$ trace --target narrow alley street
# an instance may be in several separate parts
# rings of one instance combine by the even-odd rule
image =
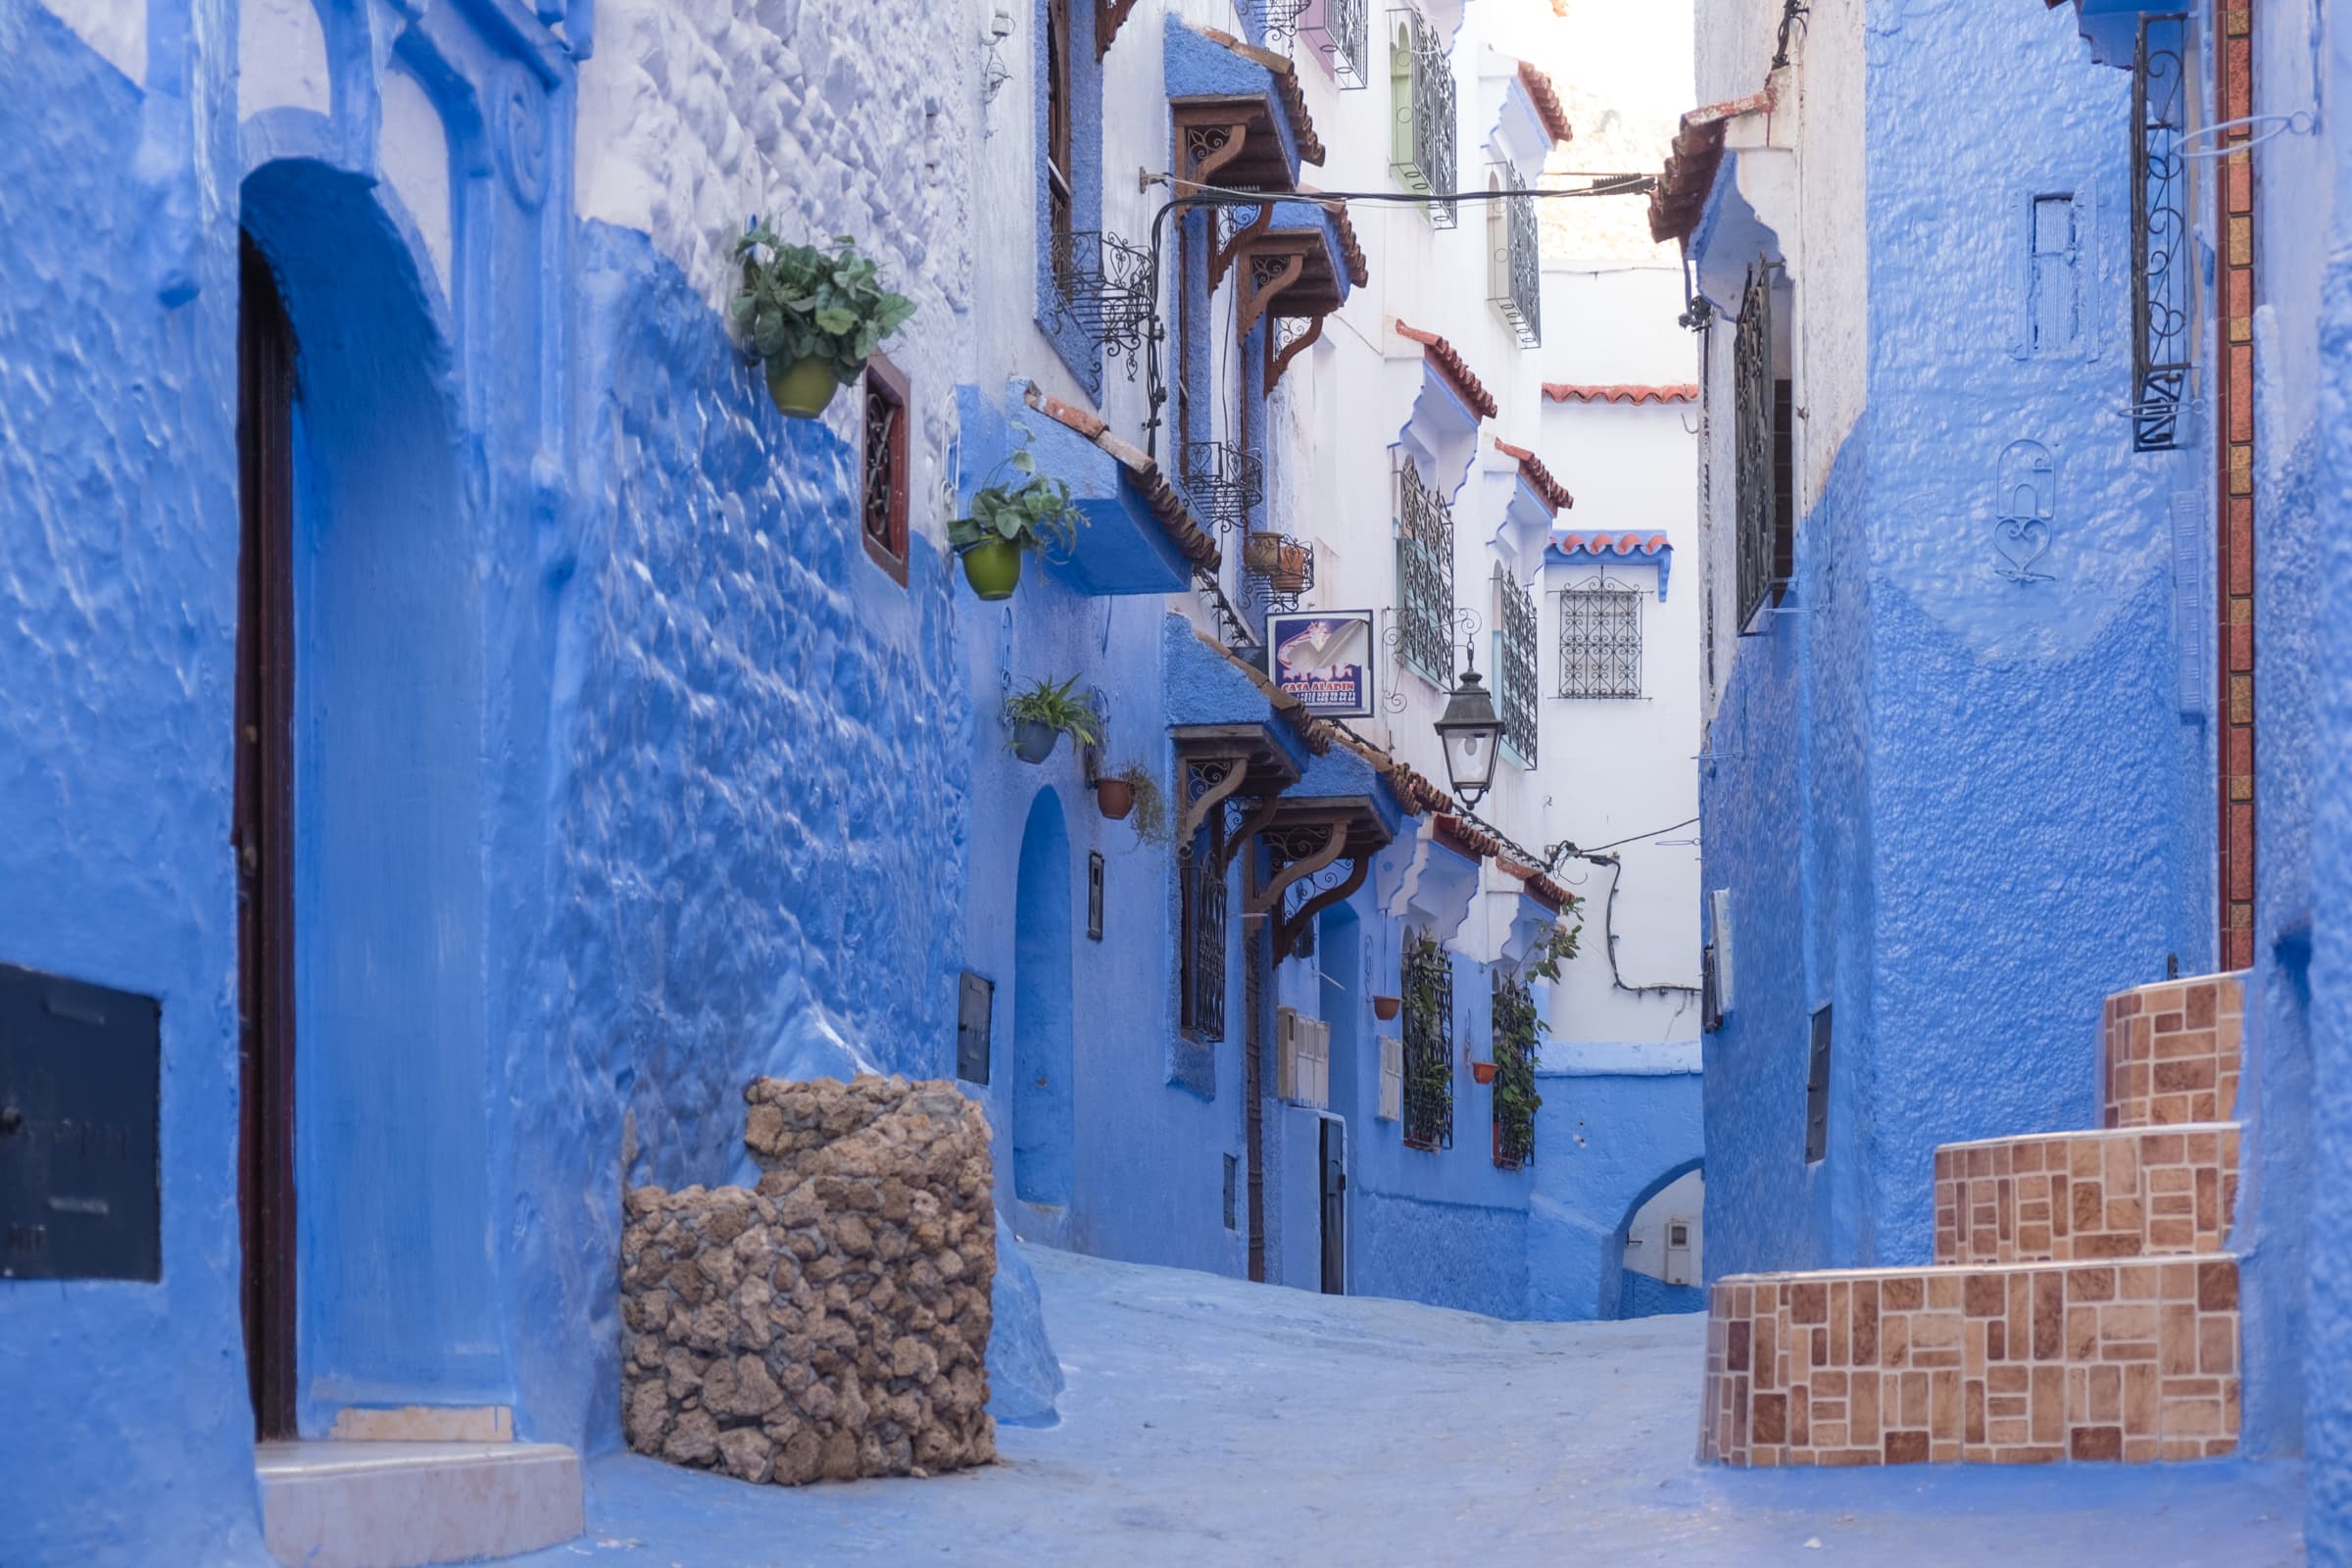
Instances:
[[[1699,1469],[1691,1459],[1703,1320],[1685,1314],[1615,1323],[1514,1323],[1388,1299],[1329,1297],[1028,1248],[1068,1382],[1057,1426],[999,1429],[1000,1464],[941,1478],[760,1489],[632,1456],[602,1459],[589,1469],[588,1532],[572,1544],[521,1560],[532,1568],[773,1568],[814,1562],[1160,1565],[1527,1565],[1698,1562],[1749,1568],[1837,1564],[1997,1564],[2004,1568],[2219,1563],[2250,1568],[2302,1562],[2300,1469],[2236,1462],[2162,1467],[1952,1467],[1794,1472]]]

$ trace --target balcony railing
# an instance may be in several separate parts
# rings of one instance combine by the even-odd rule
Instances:
[[[1269,531],[1250,533],[1244,551],[1245,581],[1244,592],[1245,603],[1269,612],[1286,612],[1297,609],[1301,596],[1313,588],[1315,580],[1315,552],[1310,541]]]
[[[1300,18],[1310,9],[1311,0],[1238,0],[1237,8],[1247,24],[1262,47],[1289,53],[1298,33]]]
[[[1186,442],[1183,461],[1183,486],[1199,521],[1224,531],[1247,530],[1253,510],[1263,502],[1263,459],[1231,442]]]
[[[1490,300],[1511,325],[1522,348],[1541,345],[1541,241],[1534,196],[1513,193],[1502,201],[1489,202]],[[1520,193],[1528,189],[1516,168],[1504,164],[1499,171],[1509,192]]]
[[[1440,687],[1450,687],[1454,672],[1453,523],[1448,503],[1423,480],[1415,463],[1408,457],[1398,462],[1396,485],[1397,509],[1398,601],[1396,636],[1397,648],[1406,665]]]
[[[1456,103],[1452,65],[1446,41],[1415,9],[1390,12],[1393,131],[1392,166],[1408,190],[1421,193],[1449,193],[1456,188]],[[1450,228],[1456,222],[1456,203],[1435,200],[1427,207],[1432,223]]]
[[[1304,23],[1304,33],[1309,44],[1322,52],[1330,64],[1340,90],[1359,90],[1369,84],[1370,0],[1322,0],[1321,17]]]
[[[1105,231],[1077,230],[1055,235],[1052,249],[1052,267],[1056,299],[1051,329],[1072,332],[1109,358],[1126,357],[1132,380],[1152,326],[1153,307],[1153,282],[1149,252]]]

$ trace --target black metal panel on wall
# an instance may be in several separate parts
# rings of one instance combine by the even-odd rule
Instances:
[[[160,1004],[154,999],[0,963],[0,1278],[161,1280],[159,1157]]]

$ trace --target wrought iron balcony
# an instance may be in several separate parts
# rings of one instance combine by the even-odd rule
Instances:
[[[1245,582],[1244,598],[1249,605],[1271,612],[1287,612],[1297,609],[1300,596],[1313,587],[1315,579],[1315,553],[1309,541],[1271,531],[1260,531],[1250,534],[1244,553]]]
[[[1324,0],[1320,20],[1304,24],[1304,37],[1329,61],[1340,90],[1360,90],[1369,84],[1370,0]]]
[[[1154,285],[1149,252],[1108,232],[1080,230],[1055,235],[1051,252],[1056,302],[1051,329],[1072,331],[1110,358],[1125,356],[1132,380],[1152,325]]]
[[[1197,519],[1224,531],[1247,529],[1253,509],[1262,503],[1264,494],[1262,458],[1232,442],[1187,442],[1183,448],[1182,483]]]
[[[1522,348],[1541,345],[1541,242],[1534,196],[1523,194],[1528,188],[1514,166],[1498,166],[1499,175],[1513,194],[1501,201],[1489,203],[1490,300],[1511,325]]]
[[[1391,57],[1394,113],[1392,167],[1408,190],[1423,193],[1452,192],[1456,187],[1456,100],[1452,65],[1446,41],[1416,10],[1400,9],[1390,12]],[[1433,201],[1427,209],[1433,224],[1451,228],[1456,220],[1456,204]]]
[[[1398,605],[1395,631],[1396,649],[1407,666],[1442,688],[1451,686],[1454,670],[1453,523],[1448,502],[1423,480],[1416,465],[1407,457],[1398,464],[1396,485],[1398,579]]]

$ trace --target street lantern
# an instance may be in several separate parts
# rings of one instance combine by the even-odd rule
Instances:
[[[1491,788],[1494,774],[1502,722],[1475,667],[1473,662],[1462,677],[1461,684],[1450,692],[1447,706],[1434,727],[1440,737],[1452,789],[1465,806],[1475,806]]]

